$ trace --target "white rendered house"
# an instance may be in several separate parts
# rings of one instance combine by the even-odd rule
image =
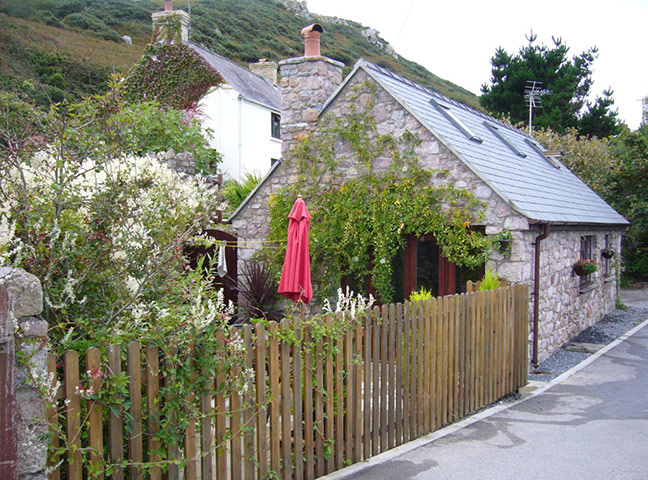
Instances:
[[[207,66],[220,74],[224,81],[222,85],[209,89],[205,95],[197,101],[203,128],[212,130],[211,146],[221,154],[222,160],[220,171],[225,178],[241,179],[246,173],[255,173],[262,176],[268,172],[272,164],[281,158],[281,143],[280,124],[281,104],[280,95],[277,85],[277,64],[263,60],[251,65],[248,69],[189,41],[188,28],[190,19],[187,13],[181,10],[173,10],[172,1],[167,1],[163,12],[152,14],[154,35],[162,41],[170,41],[163,31],[180,26],[179,40],[191,49]]]
[[[210,52],[194,44],[188,45],[221,75],[226,82],[222,85],[212,89],[198,102],[204,127],[213,130],[212,146],[222,155],[223,161],[221,168],[226,178],[240,179],[247,173],[255,172],[264,175],[281,156],[280,115],[280,96],[277,86],[265,76],[254,73],[225,58]],[[257,66],[264,67],[276,79],[277,65],[271,61],[251,65],[252,69]]]

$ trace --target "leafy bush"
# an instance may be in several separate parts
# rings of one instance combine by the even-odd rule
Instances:
[[[166,122],[164,135],[158,129],[148,127],[153,117],[163,119],[174,113],[151,104],[138,106],[127,112],[116,94],[57,109],[44,113],[8,94],[1,94],[0,106],[11,129],[3,130],[0,140],[0,181],[3,186],[0,196],[0,263],[23,268],[38,277],[43,285],[45,306],[43,315],[51,325],[50,336],[56,345],[81,347],[92,342],[104,343],[129,339],[140,333],[156,329],[161,332],[174,330],[193,316],[199,319],[214,301],[216,293],[209,283],[210,267],[200,265],[201,275],[192,275],[184,254],[183,245],[208,242],[199,232],[208,226],[218,199],[200,177],[182,177],[162,164],[156,155],[143,153],[156,147],[163,151],[173,142],[190,143],[196,133],[180,121]],[[142,155],[131,155],[136,149]]]
[[[500,287],[499,282],[499,278],[497,273],[490,269],[486,269],[484,276],[481,281],[479,288],[480,291],[491,290],[496,289]]]
[[[182,44],[154,44],[149,47],[145,54],[126,77],[124,81],[125,96],[128,100],[137,102],[155,100],[166,106],[181,109],[187,109],[198,102],[211,87],[215,87],[221,84],[223,80],[219,73],[213,69],[197,54],[189,46]]]
[[[268,320],[280,320],[282,316],[282,310],[278,307],[279,297],[277,290],[277,284],[267,263],[260,261],[252,260],[245,262],[242,270],[239,274],[239,285],[238,290],[244,300],[244,306],[239,311],[239,316],[238,321],[243,322],[258,318],[262,318]]]
[[[415,302],[429,300],[433,298],[433,295],[431,291],[426,289],[422,287],[418,290],[411,292],[409,299],[410,302]]]
[[[233,211],[241,204],[250,193],[260,182],[262,178],[258,173],[254,172],[250,173],[248,171],[240,181],[235,179],[230,179],[225,182],[222,189],[222,194],[224,198],[228,203],[230,210]]]

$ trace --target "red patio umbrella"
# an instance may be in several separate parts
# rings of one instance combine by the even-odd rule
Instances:
[[[299,194],[289,215],[289,221],[287,246],[278,293],[296,302],[308,303],[312,296],[309,250],[309,223],[311,217],[304,201]]]

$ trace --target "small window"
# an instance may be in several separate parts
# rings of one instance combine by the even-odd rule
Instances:
[[[271,134],[272,138],[280,139],[281,137],[280,124],[280,115],[276,113],[272,112],[274,113],[271,113]]]
[[[430,103],[434,106],[457,128],[469,139],[477,142],[481,144],[483,140],[476,135],[470,128],[451,111],[449,106],[439,103],[434,99],[430,99]]]
[[[611,259],[606,256],[603,256],[603,261],[604,271],[605,277],[609,277],[612,274],[611,269]],[[610,235],[606,234],[604,238],[604,246],[606,250],[610,249],[611,245],[610,240]]]
[[[557,169],[561,168],[560,164],[557,161],[555,157],[558,155],[547,155],[546,152],[541,149],[539,145],[526,137],[525,142],[538,153],[548,162]],[[554,153],[553,151],[548,153]]]
[[[582,236],[580,240],[580,259],[584,259],[595,260],[593,257],[594,245],[594,236]],[[592,284],[593,281],[592,274],[579,277],[580,281],[579,286],[582,287]]]
[[[515,154],[523,158],[527,156],[524,152],[520,151],[516,146],[505,137],[498,127],[491,123],[484,121],[484,125],[491,130],[492,133]]]

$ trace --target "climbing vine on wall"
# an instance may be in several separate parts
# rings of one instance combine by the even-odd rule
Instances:
[[[485,262],[493,240],[470,230],[469,226],[482,218],[481,208],[484,204],[467,191],[454,187],[446,172],[421,167],[417,153],[420,142],[417,136],[408,131],[399,137],[378,134],[375,121],[371,113],[375,96],[374,85],[364,84],[356,88],[350,107],[350,113],[342,117],[322,119],[318,135],[302,138],[286,162],[288,168],[295,167],[297,179],[270,199],[270,240],[285,241],[288,220],[287,216],[297,194],[304,196],[312,216],[310,237],[311,261],[315,279],[326,297],[340,285],[342,277],[347,276],[361,285],[368,274],[382,301],[393,301],[394,289],[392,282],[394,256],[404,247],[406,234],[422,235],[433,234],[445,258],[461,266],[474,267]],[[282,249],[272,253],[276,267],[281,268]],[[377,168],[377,159],[390,159],[387,167]],[[363,108],[359,100],[363,95],[372,97]]]
[[[220,85],[223,81],[219,73],[210,67],[187,45],[180,43],[153,43],[125,79],[125,89],[127,99],[133,101],[145,101],[156,100],[163,105],[185,110],[191,108],[211,87]]]

